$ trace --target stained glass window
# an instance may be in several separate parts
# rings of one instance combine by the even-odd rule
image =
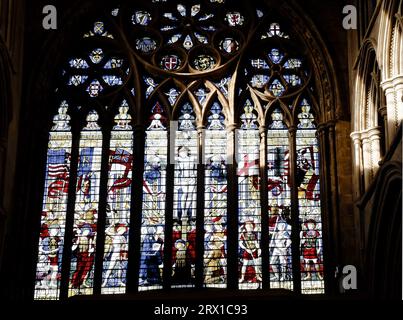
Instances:
[[[204,241],[204,283],[206,287],[226,287],[227,281],[227,186],[227,158],[226,154],[227,146],[227,136],[222,112],[222,108],[219,102],[214,102],[211,108],[207,123],[207,129],[205,133],[204,146],[205,146],[204,157],[206,166],[205,173],[205,194],[204,225],[205,232]]]
[[[60,291],[60,282],[64,242],[69,184],[72,137],[67,103],[64,100],[59,107],[58,114],[53,117],[53,124],[49,136],[43,200],[43,206],[41,216],[41,226],[39,239],[34,298],[50,300],[58,299]]]
[[[81,294],[88,295],[93,293],[94,281],[94,264],[96,252],[96,242],[99,204],[99,195],[101,168],[102,150],[102,134],[100,126],[98,124],[98,113],[94,110],[89,112],[86,118],[87,122],[81,133],[79,149],[79,160],[77,176],[76,195],[73,228],[73,240],[71,246],[72,253],[70,271],[69,292],[69,296]]]
[[[310,105],[305,98],[300,105],[300,111],[298,114],[298,122],[296,139],[297,153],[297,165],[296,172],[298,192],[299,220],[300,220],[300,241],[302,284],[302,293],[324,293],[323,268],[322,222],[321,217],[320,192],[320,168],[318,142],[316,135],[316,127]]]
[[[260,243],[261,243],[261,212],[260,189],[260,155],[260,140],[259,125],[257,122],[257,116],[254,111],[254,107],[249,99],[244,105],[243,112],[240,117],[241,125],[238,135],[238,205],[239,211],[238,215],[239,253],[239,289],[256,289],[261,287],[262,279],[262,263]]]
[[[196,216],[197,184],[198,144],[198,135],[196,130],[195,115],[190,103],[185,103],[182,108],[178,123],[178,128],[175,139],[175,161],[174,176],[173,227],[172,270],[172,283],[174,287],[189,287],[194,286],[195,276],[196,254]]]
[[[141,246],[140,250],[141,254],[140,263],[139,290],[146,290],[162,288],[163,252],[165,224],[166,192],[166,168],[168,160],[168,149],[167,118],[163,106],[157,101],[151,110],[151,113],[146,131],[143,184],[143,198],[141,230]]]
[[[269,287],[315,294],[324,292],[324,264],[319,140],[316,135],[321,108],[315,104],[314,77],[303,53],[309,52],[286,24],[280,23],[263,5],[248,11],[246,2],[226,2],[222,0],[205,0],[198,2],[154,0],[122,4],[107,10],[107,19],[98,18],[88,24],[78,35],[80,50],[67,54],[62,70],[58,71],[63,83],[54,93],[62,101],[57,112],[52,111],[53,121],[49,134],[41,212],[34,290],[34,299],[56,299],[77,295],[128,293],[131,289],[141,291],[168,288],[224,288],[236,282],[240,290],[260,289]]]
[[[291,194],[289,174],[289,144],[288,129],[283,120],[283,112],[277,108],[271,113],[271,123],[269,126],[267,134],[267,169],[268,185],[267,189],[268,193],[269,247],[270,284],[271,288],[280,288],[293,289],[292,273],[291,234]]]
[[[129,108],[125,99],[119,109],[119,113],[114,117],[115,124],[111,133],[110,148],[109,153],[108,180],[107,193],[108,191],[106,216],[104,258],[102,282],[102,293],[124,293],[126,285],[126,278],[128,258],[128,249],[129,243],[128,239],[130,220],[131,197],[133,154],[133,135],[131,123],[131,116],[128,114]]]

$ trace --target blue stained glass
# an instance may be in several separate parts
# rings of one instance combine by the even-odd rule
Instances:
[[[198,135],[195,129],[195,117],[191,103],[185,103],[180,110],[180,115],[178,119],[179,124],[178,129],[175,134],[175,155],[174,178],[174,201],[173,205],[174,211],[173,215],[174,221],[172,240],[172,270],[173,268],[172,279],[173,287],[193,287],[195,282],[196,250],[196,209],[197,187],[197,173]]]
[[[99,196],[102,150],[102,133],[98,124],[98,114],[94,111],[90,111],[87,116],[87,125],[82,129],[79,150],[79,160],[77,178],[75,208],[73,227],[72,254],[70,269],[69,287],[68,296],[81,295],[89,295],[93,293],[94,279],[94,266],[96,251],[96,245],[98,214]]]
[[[212,105],[208,119],[207,129],[205,133],[205,161],[206,165],[205,174],[205,188],[204,229],[205,233],[204,238],[204,285],[207,287],[226,288],[227,284],[227,190],[227,159],[226,155],[227,145],[227,136],[224,124],[224,118],[220,104],[216,102]]]
[[[83,59],[79,58],[76,58],[69,61],[70,67],[80,69],[85,69],[89,68],[89,66],[87,62]]]
[[[284,63],[284,67],[287,69],[296,69],[300,67],[301,67],[302,63],[300,59],[296,59],[292,58],[293,59],[289,59]]]
[[[177,7],[177,9],[181,16],[185,17],[186,15],[186,7],[184,5],[180,4],[178,4]]]
[[[86,90],[90,96],[91,97],[97,97],[103,90],[103,88],[99,81],[95,79],[89,85]]]
[[[70,85],[79,86],[79,85],[84,83],[88,78],[88,76],[84,75],[74,75],[69,78],[68,85]]]
[[[175,103],[176,103],[177,99],[180,94],[180,92],[174,88],[172,88],[166,93],[164,93],[168,96],[168,100],[172,107]]]
[[[270,86],[269,89],[275,97],[280,96],[284,93],[285,89],[281,82],[277,79],[275,79]]]
[[[157,102],[154,106],[151,111],[150,121],[146,131],[143,183],[143,202],[142,213],[141,236],[141,254],[140,263],[139,286],[140,291],[162,288],[163,248],[164,243],[165,215],[166,179],[166,170],[168,155],[168,143],[166,127],[165,126],[166,118],[164,110],[161,105]]]
[[[264,87],[267,83],[269,81],[269,77],[268,75],[258,74],[256,75],[254,75],[250,81],[250,83],[252,86],[252,87],[260,89]]]
[[[300,112],[298,115],[299,122],[296,137],[296,144],[297,154],[296,159],[297,165],[296,182],[298,189],[298,197],[300,229],[300,251],[301,289],[303,294],[315,294],[324,293],[323,268],[323,251],[320,190],[320,161],[319,156],[318,141],[316,137],[316,129],[310,104],[305,98],[300,105]]]
[[[283,76],[287,83],[288,83],[292,86],[297,86],[301,85],[301,81],[300,77],[294,74],[290,74],[292,75],[283,75]]]
[[[104,65],[104,69],[113,69],[121,67],[123,64],[123,59],[115,58],[111,58],[111,59],[107,61],[108,62]]]
[[[89,56],[91,61],[95,64],[97,64],[101,62],[104,56],[103,50],[100,48],[96,49],[94,49],[90,54]]]
[[[250,59],[252,67],[259,69],[269,69],[269,66],[265,60],[261,59]]]
[[[206,100],[208,93],[206,90],[207,89],[200,88],[196,90],[194,93],[198,100],[201,106],[202,105],[206,102]]]
[[[119,112],[114,119],[115,125],[112,130],[111,137],[109,155],[108,178],[108,189],[106,216],[104,257],[103,262],[102,285],[101,292],[107,294],[125,293],[127,280],[127,272],[129,241],[128,241],[130,221],[131,192],[132,178],[133,154],[133,137],[132,126],[130,125],[131,117],[128,113],[129,108],[127,102],[124,100],[119,108]]]
[[[55,300],[59,298],[62,263],[62,257],[64,246],[65,225],[67,210],[68,192],[70,169],[70,162],[72,142],[71,128],[69,122],[71,117],[67,114],[68,110],[68,104],[64,100],[59,107],[58,114],[54,116],[53,120],[54,124],[49,134],[49,138],[44,190],[42,206],[40,235],[39,235],[34,294],[34,300]]]
[[[214,84],[216,84],[216,85],[224,95],[227,99],[228,97],[228,90],[231,79],[231,77],[226,77],[220,80],[220,82]]]
[[[177,21],[178,19],[171,13],[164,13],[163,16],[164,17],[168,19],[173,21]]]
[[[142,52],[147,54],[152,52],[156,49],[157,45],[156,41],[153,39],[148,37],[144,37],[136,40],[136,49]]]
[[[146,98],[148,98],[158,85],[151,77],[145,77],[144,75],[143,79],[146,85],[147,85],[146,92]]]
[[[278,49],[272,49],[270,53],[269,52],[269,57],[273,63],[277,64],[280,63],[280,62],[284,56]]]
[[[211,108],[211,114],[208,118],[208,124],[207,129],[210,130],[223,130],[225,129],[224,120],[225,119],[222,113],[221,114],[222,110],[220,105],[218,102],[214,102],[214,103]]]
[[[239,281],[239,289],[254,289],[261,288],[262,276],[262,264],[260,243],[261,235],[261,219],[260,188],[259,165],[259,153],[260,137],[257,122],[257,117],[254,113],[253,106],[248,99],[244,106],[244,112],[240,118],[242,123],[241,128],[237,133],[238,143],[237,165],[238,187],[238,201],[239,213],[238,217],[239,243]]]
[[[202,15],[200,18],[199,16],[199,21],[205,21],[214,17],[214,14],[206,14]]]
[[[288,129],[283,121],[283,115],[281,110],[277,108],[272,112],[271,116],[272,122],[269,126],[267,133],[267,164],[268,192],[269,246],[269,261],[270,283],[270,288],[281,288],[291,290],[293,289],[292,274],[291,231],[291,191],[289,179],[289,146]]]
[[[132,17],[132,23],[136,25],[145,26],[149,25],[152,19],[151,15],[149,12],[145,11],[136,11]]]
[[[173,35],[168,41],[168,44],[172,44],[177,42],[182,36],[181,34],[177,34]]]
[[[121,78],[114,75],[105,75],[107,76],[103,76],[103,80],[109,85],[111,86],[115,86],[122,85],[122,83],[123,83]]]

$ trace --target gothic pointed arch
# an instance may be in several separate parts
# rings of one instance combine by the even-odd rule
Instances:
[[[345,116],[340,102],[338,84],[332,61],[321,37],[301,8],[293,2],[274,5],[270,0],[262,1],[254,8],[243,2],[204,0],[188,3],[172,0],[152,0],[93,8],[88,4],[71,14],[71,22],[66,22],[58,34],[66,34],[63,43],[55,37],[46,46],[48,53],[38,65],[41,88],[32,80],[30,94],[42,120],[33,126],[42,143],[42,150],[60,132],[48,124],[69,115],[69,131],[60,130],[72,143],[65,146],[50,146],[41,164],[46,167],[42,204],[49,212],[49,185],[61,179],[52,172],[57,167],[66,168],[66,154],[71,153],[68,184],[62,198],[63,235],[60,225],[46,234],[53,219],[50,213],[33,220],[43,228],[37,231],[36,268],[33,289],[36,299],[57,299],[80,294],[117,294],[159,289],[191,287],[254,289],[280,288],[306,294],[321,294],[333,285],[330,275],[337,259],[337,195],[330,195],[329,190],[337,189],[334,141],[334,123]],[[36,181],[32,172],[27,178],[30,185],[39,186],[43,178]],[[44,75],[51,64],[58,66],[51,77]],[[65,99],[69,109],[57,110]],[[37,211],[41,212],[41,199],[36,199]],[[334,247],[336,252],[329,260],[327,255]],[[53,149],[58,151],[58,157],[53,157]]]

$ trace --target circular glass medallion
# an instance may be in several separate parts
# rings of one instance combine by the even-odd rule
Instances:
[[[136,40],[136,49],[143,53],[147,54],[153,52],[156,48],[157,44],[156,41],[148,37],[144,37]]]
[[[238,12],[230,12],[226,14],[225,19],[225,20],[228,24],[228,25],[232,27],[239,26],[243,25],[244,19],[244,17]]]
[[[170,71],[179,69],[181,65],[181,60],[178,56],[173,54],[169,54],[162,57],[160,63],[160,67],[165,70],[169,70]]]
[[[196,70],[203,71],[211,69],[215,66],[215,60],[212,56],[204,54],[200,54],[193,59],[193,66]]]
[[[152,18],[150,13],[146,11],[136,11],[132,16],[132,22],[135,26],[136,25],[146,26],[150,24]]]
[[[219,46],[222,51],[227,53],[230,54],[234,53],[239,50],[239,42],[233,38],[229,37],[227,37],[220,41]]]

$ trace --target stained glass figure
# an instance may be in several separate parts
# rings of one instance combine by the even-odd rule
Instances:
[[[269,244],[270,288],[281,288],[293,290],[292,273],[291,233],[291,192],[289,176],[289,144],[288,129],[283,121],[283,112],[279,109],[275,109],[271,115],[271,120],[267,133],[267,161],[268,193]]]
[[[324,293],[323,268],[323,255],[322,232],[321,210],[320,197],[320,168],[318,144],[316,136],[316,127],[314,121],[314,117],[311,111],[311,107],[307,100],[303,99],[300,105],[300,112],[298,115],[299,122],[297,126],[296,144],[297,148],[297,180],[300,228],[300,242],[302,282],[301,287],[302,293]]]
[[[261,216],[260,193],[259,160],[259,154],[260,136],[258,128],[257,117],[249,98],[245,103],[241,117],[240,115],[241,125],[240,130],[237,131],[238,146],[237,165],[238,187],[238,229],[239,241],[238,252],[239,274],[238,276],[240,289],[256,289],[261,287],[262,277],[262,266],[260,240],[261,238]]]
[[[314,109],[305,91],[313,91],[312,86],[297,90],[309,77],[309,71],[301,67],[306,58],[287,51],[289,38],[278,22],[268,22],[256,44],[260,48],[256,55],[244,56],[242,39],[254,39],[255,28],[245,28],[250,14],[259,24],[267,12],[261,8],[246,11],[224,7],[225,0],[191,1],[151,0],[152,8],[147,4],[130,10],[118,20],[119,7],[110,11],[113,27],[123,32],[118,40],[109,32],[107,21],[97,20],[91,23],[81,39],[85,56],[70,56],[61,70],[65,89],[60,86],[54,91],[69,94],[81,89],[87,98],[77,103],[74,117],[84,113],[87,118],[74,151],[73,147],[68,104],[63,100],[54,118],[49,136],[40,222],[34,291],[35,300],[55,300],[62,296],[89,295],[94,293],[94,268],[98,277],[101,294],[122,294],[127,292],[129,262],[139,266],[138,275],[134,275],[140,291],[161,289],[169,284],[172,288],[191,288],[195,287],[226,288],[230,277],[237,277],[238,288],[242,290],[261,289],[264,282],[274,289],[295,290],[295,272],[301,273],[301,293],[306,294],[324,294],[323,228],[321,216],[320,173],[320,158]],[[132,101],[143,101],[137,112],[147,120],[136,119],[137,124],[143,123],[145,134],[144,165],[140,190],[133,190],[134,140],[132,115],[127,101],[123,100],[117,111],[113,109],[118,91]],[[85,111],[91,101],[105,112],[105,121],[112,115],[109,141],[105,141],[96,110]],[[238,251],[232,267],[238,267],[235,276],[227,273],[228,233],[237,234],[233,249]],[[130,33],[138,34],[133,40],[136,54],[127,61],[125,57],[133,52],[121,49],[120,42],[128,22]],[[129,241],[129,232],[139,235],[138,261],[128,261]],[[218,99],[235,100],[247,94],[254,98],[245,99],[238,116],[232,101],[224,107]],[[235,135],[227,134],[227,116],[238,117],[239,127]],[[234,74],[228,62],[234,60],[239,52],[246,63]],[[237,212],[228,212],[227,203],[230,196],[236,196]],[[99,226],[105,236],[102,250],[96,247]],[[142,193],[142,203],[132,207],[131,194]],[[102,176],[104,199],[100,199],[101,159],[105,159]],[[67,202],[71,200],[71,220],[66,231]],[[76,172],[70,172],[71,153],[79,155],[78,162],[73,161]],[[228,172],[228,159],[237,158],[236,166]],[[129,217],[138,214],[140,225],[132,225]],[[108,105],[98,104],[98,99],[104,93]],[[234,215],[235,224],[227,225],[228,214]],[[167,124],[170,117],[177,118],[177,126]],[[289,132],[288,123],[296,130],[295,137]],[[230,158],[227,154],[233,144],[236,148]],[[105,215],[98,226],[98,211]],[[197,73],[206,72],[210,77],[197,77]],[[200,266],[201,278],[197,277],[196,266]],[[73,199],[68,199],[68,192],[74,192]],[[237,190],[228,187],[228,179]],[[203,124],[206,129],[203,134],[199,131]],[[196,230],[196,220],[200,223],[200,230]],[[200,245],[204,253],[195,252]],[[78,178],[70,184],[70,176]],[[201,209],[204,217],[196,217]],[[168,234],[169,247],[164,246]],[[163,256],[168,251],[170,259]]]
[[[196,251],[196,218],[197,174],[197,161],[198,139],[195,122],[195,116],[192,107],[189,103],[185,103],[181,108],[175,140],[175,158],[174,175],[173,232],[172,263],[172,283],[174,287],[193,287],[195,279]]]
[[[89,295],[93,293],[94,279],[94,264],[96,252],[96,244],[99,198],[100,176],[102,153],[102,133],[97,122],[99,117],[96,111],[90,111],[87,116],[87,123],[81,133],[79,149],[79,161],[77,174],[76,197],[74,209],[73,234],[73,240],[71,245],[72,255],[71,259],[68,296],[80,295]]]
[[[38,254],[36,268],[34,299],[39,300],[55,300],[59,298],[60,292],[60,283],[62,263],[62,257],[64,246],[65,224],[66,220],[70,170],[72,138],[70,123],[70,117],[67,113],[68,109],[67,101],[63,101],[58,110],[58,114],[53,117],[53,126],[49,134],[49,142],[48,147],[44,189],[41,218],[41,224],[38,247]]]
[[[129,242],[128,239],[130,220],[131,194],[133,155],[133,137],[132,126],[130,125],[131,117],[128,113],[129,107],[125,99],[119,108],[119,112],[114,119],[115,125],[111,133],[109,156],[108,177],[108,188],[106,218],[105,231],[105,239],[102,280],[102,293],[111,294],[124,293],[126,288],[128,253]]]
[[[224,118],[221,105],[216,101],[212,106],[208,118],[207,129],[205,133],[205,146],[204,155],[206,165],[205,174],[205,204],[204,227],[205,231],[204,242],[204,285],[207,287],[226,287],[227,279],[227,193],[227,160],[226,156],[227,144],[227,137],[225,129]]]
[[[139,287],[140,291],[162,288],[163,254],[165,222],[166,188],[166,169],[168,157],[168,139],[166,127],[166,113],[158,101],[152,109],[146,133],[143,182],[143,202],[142,211],[140,264]]]

